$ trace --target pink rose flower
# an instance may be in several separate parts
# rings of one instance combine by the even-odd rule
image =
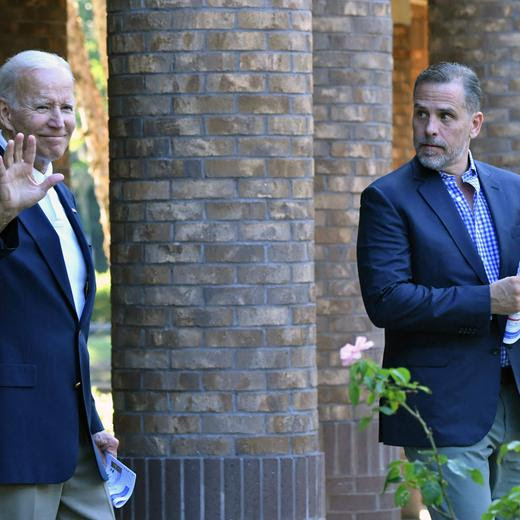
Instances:
[[[355,344],[353,345],[349,343],[345,344],[340,350],[340,359],[343,366],[349,366],[361,359],[362,355],[362,351],[373,347],[374,345],[373,341],[368,341],[366,337],[362,336],[358,336],[356,339]]]

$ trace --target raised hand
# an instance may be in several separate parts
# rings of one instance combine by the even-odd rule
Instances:
[[[34,165],[36,150],[36,138],[30,134],[26,140],[22,133],[18,133],[14,140],[9,140],[3,158],[0,157],[0,231],[23,210],[34,205],[45,196],[48,190],[63,179],[63,174],[52,174],[39,184],[34,179],[32,173]]]

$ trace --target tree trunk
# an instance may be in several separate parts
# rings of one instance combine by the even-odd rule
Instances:
[[[103,248],[108,262],[110,258],[109,195],[108,150],[108,116],[103,99],[97,87],[90,68],[82,21],[79,16],[76,0],[67,0],[68,60],[71,66],[75,79],[75,87],[76,99],[84,133],[87,150],[87,158],[92,176],[94,180],[95,192],[100,208],[100,221],[104,235]],[[104,52],[106,57],[106,46],[100,46],[100,53]]]

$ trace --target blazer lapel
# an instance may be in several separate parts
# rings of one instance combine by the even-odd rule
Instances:
[[[482,283],[487,284],[488,282],[486,273],[482,262],[467,230],[457,210],[438,173],[424,168],[415,159],[414,164],[414,171],[418,179],[422,181],[418,186],[418,190],[421,196],[437,215],[444,226],[466,260],[478,276]]]
[[[72,310],[76,314],[72,293],[64,261],[58,236],[38,204],[21,212],[18,217],[20,222],[24,227],[35,243],[45,261],[49,267]]]
[[[510,201],[508,198],[508,193],[495,178],[483,162],[476,162],[481,186],[485,194],[492,217],[499,246],[500,256],[500,278],[516,274],[519,258],[515,258],[511,250],[512,230],[511,209],[517,201]]]
[[[77,211],[69,202],[64,188],[61,184],[56,184],[55,189],[69,221],[74,231],[83,256],[86,268],[87,277],[85,289],[85,304],[83,310],[82,317],[89,314],[84,311],[91,309],[95,293],[95,273],[90,248],[83,231]]]

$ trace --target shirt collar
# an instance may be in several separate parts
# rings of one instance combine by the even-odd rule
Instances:
[[[480,190],[480,184],[478,178],[478,174],[474,160],[472,154],[470,150],[468,150],[469,165],[466,171],[462,175],[462,180],[463,182],[471,184],[477,192]],[[455,176],[442,171],[438,171],[441,177],[445,182],[456,184],[455,180]]]
[[[41,172],[35,168],[33,168],[33,178],[34,178],[36,182],[41,183],[44,179],[45,178],[49,176],[53,173],[53,169],[52,162],[49,162],[48,166],[45,172]]]
[[[466,171],[463,173],[462,178],[464,179],[465,176],[472,173],[476,176],[477,172],[474,160],[472,154],[470,150],[468,150],[469,165]],[[453,174],[449,174],[441,170],[439,170],[440,175],[444,178],[449,177],[453,177]]]

